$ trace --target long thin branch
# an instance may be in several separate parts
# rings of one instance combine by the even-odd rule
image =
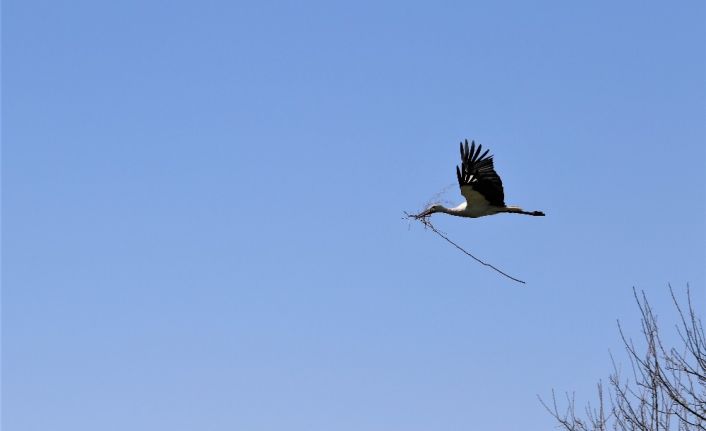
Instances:
[[[420,217],[413,215],[404,212],[407,219],[411,219],[419,221],[449,243],[479,263],[483,265],[491,268],[497,272],[510,279],[514,281],[523,284],[527,283],[504,272],[493,265],[485,262],[475,256],[451,240],[444,234],[435,228],[431,222],[429,221],[427,217]]]

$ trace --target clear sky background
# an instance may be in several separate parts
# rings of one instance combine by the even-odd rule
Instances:
[[[271,431],[510,430],[551,429],[553,423],[535,397],[575,389],[579,403],[592,397],[595,382],[610,373],[609,349],[621,360],[616,318],[635,334],[638,322],[631,288],[645,289],[668,329],[671,321],[667,283],[681,291],[689,282],[703,310],[706,281],[706,11],[703,1],[494,2],[94,1],[7,0],[2,9],[3,195],[3,425],[9,430],[224,430]],[[528,282],[520,286],[475,263],[420,225],[401,220],[403,210],[418,211],[437,192],[455,181],[459,140],[470,137],[493,151],[509,203],[547,212],[544,218],[503,215],[479,219],[434,218],[437,227],[476,254]]]

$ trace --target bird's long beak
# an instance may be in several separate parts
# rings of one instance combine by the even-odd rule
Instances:
[[[432,208],[429,208],[415,215],[412,215],[413,218],[418,219],[423,219],[428,217],[433,213],[431,209]]]

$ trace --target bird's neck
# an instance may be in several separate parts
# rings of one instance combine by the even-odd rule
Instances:
[[[465,208],[465,206],[466,205],[462,204],[457,207],[453,208],[449,208],[442,206],[439,207],[438,212],[440,212],[452,215],[457,215],[461,213]]]

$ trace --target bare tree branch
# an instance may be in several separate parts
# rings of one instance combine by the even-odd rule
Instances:
[[[690,291],[687,285],[685,305],[677,299],[673,289],[669,286],[672,301],[679,314],[679,324],[675,327],[683,345],[682,349],[664,347],[660,333],[657,318],[644,292],[632,291],[640,313],[643,351],[629,338],[618,320],[618,330],[631,366],[632,379],[624,379],[612,355],[613,372],[609,377],[609,395],[608,414],[603,413],[603,402],[602,388],[599,382],[599,410],[592,409],[589,403],[585,409],[585,419],[577,417],[574,399],[567,397],[566,412],[561,413],[552,390],[552,408],[539,398],[542,404],[564,430],[584,430],[587,423],[591,424],[591,430],[608,430],[608,420],[613,430],[667,431],[676,430],[681,431],[706,430],[706,339],[701,320],[697,315],[692,304]]]
[[[493,265],[485,262],[475,256],[451,240],[443,233],[434,227],[429,219],[428,215],[417,215],[404,212],[405,218],[421,222],[425,227],[430,229],[442,238],[465,254],[481,264],[491,268],[502,275],[514,281],[523,284],[527,283],[504,272]]]

